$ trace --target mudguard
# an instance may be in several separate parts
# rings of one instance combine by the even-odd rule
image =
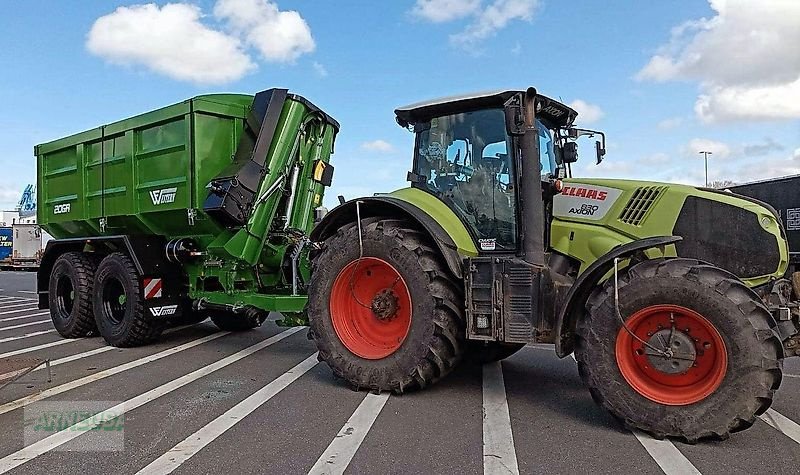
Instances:
[[[356,221],[357,217],[356,203],[360,202],[360,213],[362,219],[375,216],[399,217],[408,219],[416,223],[429,234],[444,258],[449,269],[456,278],[463,279],[462,255],[451,234],[430,214],[419,207],[406,200],[390,195],[379,195],[371,197],[365,197],[349,201],[331,210],[315,228],[311,234],[311,240],[315,242],[321,242],[336,232],[339,228],[348,223]],[[473,250],[466,250],[470,254],[477,254],[473,245]],[[464,227],[461,232],[468,234]]]
[[[578,277],[566,297],[566,301],[557,317],[555,324],[555,347],[557,355],[562,358],[567,356],[574,351],[574,334],[577,322],[584,310],[585,303],[593,290],[601,280],[613,267],[615,258],[624,259],[646,250],[657,247],[661,247],[681,241],[683,237],[677,236],[659,236],[642,239],[617,246],[599,258]]]
[[[174,301],[181,293],[184,282],[182,271],[179,265],[168,262],[164,253],[166,241],[163,237],[154,235],[136,236],[122,235],[79,238],[53,239],[47,243],[37,274],[37,289],[39,309],[49,309],[49,301],[48,297],[50,273],[58,257],[67,252],[95,251],[101,256],[117,251],[126,251],[136,267],[141,277],[148,276],[156,276],[164,279],[164,296]]]

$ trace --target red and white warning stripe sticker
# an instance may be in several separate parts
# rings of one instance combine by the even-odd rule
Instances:
[[[144,293],[145,299],[159,298],[162,297],[162,278],[143,278],[144,288]]]

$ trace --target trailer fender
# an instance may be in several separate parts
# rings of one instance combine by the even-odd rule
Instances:
[[[567,356],[574,351],[575,328],[580,317],[583,313],[586,302],[594,288],[600,283],[602,278],[613,268],[615,259],[625,259],[649,249],[657,247],[663,247],[681,241],[683,237],[677,236],[658,236],[638,240],[617,246],[594,262],[578,277],[566,296],[565,303],[558,315],[555,324],[555,347],[557,355],[562,358]]]
[[[360,198],[347,202],[331,210],[314,229],[311,234],[312,241],[320,242],[332,235],[342,226],[357,220],[357,208],[356,203],[360,201],[360,214],[362,219],[376,216],[399,217],[414,221],[429,234],[444,258],[450,271],[459,279],[463,279],[462,258],[452,237],[433,217],[418,207],[404,200],[388,196],[375,196]]]
[[[165,256],[166,240],[160,236],[139,236],[117,235],[79,238],[55,239],[48,242],[41,260],[40,266],[37,272],[37,283],[38,305],[40,309],[49,309],[49,284],[50,274],[58,257],[67,252],[89,252],[97,255],[98,259],[113,252],[125,252],[129,255],[142,279],[155,277],[163,280],[162,298],[155,299],[147,302],[147,307],[169,304],[180,299],[183,289],[183,275],[179,266],[169,262]]]

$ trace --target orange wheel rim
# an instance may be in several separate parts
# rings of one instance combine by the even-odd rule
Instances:
[[[695,311],[676,305],[655,305],[639,310],[627,319],[626,326],[637,338],[633,337],[624,327],[618,331],[615,349],[616,360],[622,376],[637,393],[650,400],[665,405],[689,405],[703,400],[719,388],[727,372],[728,358],[725,344],[720,333],[710,321]]]
[[[345,347],[354,354],[362,358],[374,360],[385,358],[399,349],[407,336],[410,329],[412,313],[411,298],[407,285],[398,271],[389,263],[381,259],[373,257],[364,257],[351,262],[340,271],[332,286],[329,309],[333,326],[337,336]]]

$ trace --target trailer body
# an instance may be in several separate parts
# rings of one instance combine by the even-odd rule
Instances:
[[[52,275],[60,257],[70,253],[72,265],[93,269],[96,263],[116,254],[122,265],[128,258],[136,273],[136,296],[140,298],[144,315],[150,320],[179,317],[193,309],[257,315],[260,322],[269,311],[301,312],[306,302],[304,290],[309,273],[307,244],[316,211],[321,205],[325,186],[330,185],[333,169],[329,164],[339,123],[306,99],[285,89],[269,89],[254,95],[232,94],[205,95],[37,146],[38,222],[54,239],[47,244],[38,277],[39,304],[42,309],[60,305]],[[102,305],[93,309],[95,314],[105,311]],[[105,298],[98,292],[93,299]]]

